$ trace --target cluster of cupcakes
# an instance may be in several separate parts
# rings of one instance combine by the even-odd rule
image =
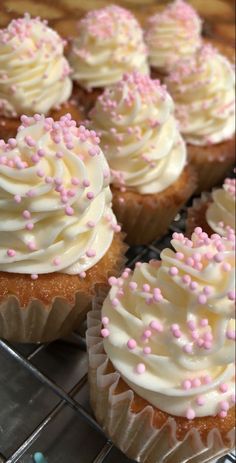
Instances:
[[[67,43],[40,18],[32,18],[27,14],[0,31],[0,336],[10,341],[31,342],[47,342],[66,335],[76,328],[89,310],[87,335],[91,400],[97,420],[116,444],[130,457],[142,462],[206,462],[227,452],[234,444],[234,373],[233,369],[235,338],[234,312],[235,232],[235,180],[227,176],[234,162],[235,100],[234,87],[235,75],[230,62],[201,37],[202,22],[194,9],[182,0],[176,0],[149,20],[144,31],[129,10],[114,5],[90,12],[79,22],[77,36]],[[137,263],[134,271],[124,267],[126,246],[148,244],[164,236],[177,213],[195,192],[202,194],[188,211],[186,236],[177,233],[173,234],[172,249],[162,251],[161,260],[145,264]]]

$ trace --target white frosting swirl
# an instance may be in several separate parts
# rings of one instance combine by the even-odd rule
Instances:
[[[176,108],[176,116],[180,123],[180,130],[189,144],[202,145],[215,144],[231,138],[235,132],[235,73],[230,62],[215,49],[209,45],[205,45],[198,51],[196,55],[189,60],[180,61],[176,64],[175,69],[166,79],[167,87],[175,102]]]
[[[149,74],[149,69],[147,59],[147,52],[143,37],[143,33],[139,24],[133,15],[129,11],[117,6],[113,5],[99,10],[91,11],[79,22],[78,29],[78,36],[74,39],[71,52],[69,58],[70,63],[73,69],[73,79],[77,81],[80,85],[86,88],[95,88],[104,87],[119,81],[124,73],[129,71],[136,70],[144,74]]]
[[[175,234],[172,243],[175,250],[166,249],[161,253],[162,263],[152,261],[148,264],[139,264],[133,272],[129,273],[129,269],[124,272],[121,278],[110,280],[112,287],[102,309],[104,348],[113,365],[120,373],[126,383],[140,396],[159,409],[172,415],[192,418],[220,414],[223,418],[234,401],[234,373],[233,364],[235,356],[234,306],[233,297],[235,265],[234,244],[235,236],[229,233],[227,238],[222,238],[218,235],[212,235],[211,239],[200,229],[196,229],[191,241],[181,235]]]
[[[230,227],[235,230],[235,179],[229,179],[229,178],[225,180],[222,189],[217,189],[212,192],[212,202],[208,208],[206,212],[206,219],[211,229],[223,236],[227,236],[227,231],[226,227]]]
[[[69,77],[70,70],[69,65],[66,59],[63,55],[64,42],[55,31],[48,27],[46,21],[42,21],[38,18],[32,19],[27,14],[22,18],[18,19],[11,22],[6,29],[0,30],[0,113],[6,117],[15,117],[24,113],[31,115],[37,113],[47,114],[52,108],[65,102],[70,97],[72,90],[72,83]]]
[[[37,274],[59,272],[70,274],[81,274],[93,266],[103,257],[110,246],[117,227],[115,217],[111,209],[111,193],[109,187],[109,169],[104,156],[98,144],[99,140],[95,133],[82,126],[78,128],[69,114],[54,122],[52,118],[37,115],[31,118],[22,117],[23,125],[19,128],[16,139],[10,139],[7,145],[1,140],[0,149],[0,270],[13,273]]]
[[[152,80],[148,77],[135,72],[130,74],[125,74],[122,81],[107,89],[98,99],[94,109],[91,113],[92,125],[98,132],[101,139],[101,144],[113,173],[113,181],[115,185],[127,187],[142,194],[157,193],[162,191],[175,182],[182,173],[186,160],[186,151],[185,144],[179,133],[174,115],[174,106],[171,98],[158,80]]]
[[[147,28],[145,36],[146,42],[148,47],[150,63],[152,67],[157,68],[162,72],[167,73],[172,70],[179,59],[191,57],[201,45],[201,21],[196,11],[188,4],[181,0],[177,0],[168,5],[164,11],[155,15],[151,16],[147,24]]]

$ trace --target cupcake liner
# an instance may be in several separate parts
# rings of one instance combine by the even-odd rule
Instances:
[[[211,190],[215,186],[221,184],[234,165],[235,161],[235,138],[215,145],[201,146],[187,145],[188,151],[188,158],[190,163],[196,170],[198,177],[198,187],[196,190],[196,194],[200,194],[202,192]]]
[[[211,193],[207,193],[203,192],[200,198],[194,198],[192,205],[188,210],[186,224],[186,236],[190,237],[194,231],[195,227],[202,227],[203,231],[211,235],[213,231],[208,224],[206,220],[206,212],[208,207],[212,200]]]
[[[116,392],[116,388],[121,378],[118,372],[108,372],[109,360],[103,349],[103,341],[100,334],[101,328],[101,301],[96,301],[92,310],[88,315],[88,323],[87,340],[89,359],[89,378],[91,403],[97,420],[111,440],[130,458],[134,458],[137,462],[148,463],[207,463],[226,454],[228,450],[234,447],[235,434],[233,430],[228,433],[226,445],[218,429],[209,431],[205,445],[197,429],[193,428],[187,433],[181,442],[176,438],[177,423],[173,416],[159,429],[153,427],[154,410],[152,406],[147,406],[139,413],[132,412],[131,408],[134,394],[131,389],[121,393]]]
[[[0,303],[0,337],[12,342],[31,343],[40,343],[49,342],[59,338],[64,337],[74,330],[77,329],[91,307],[94,298],[102,294],[104,299],[109,290],[108,277],[112,275],[118,276],[126,261],[124,254],[127,248],[120,238],[120,254],[117,258],[115,254],[110,270],[104,270],[103,278],[98,282],[95,281],[90,288],[83,288],[83,283],[74,296],[72,302],[67,301],[64,297],[58,296],[54,298],[50,304],[46,304],[38,299],[31,298],[25,307],[22,306],[18,298],[14,295],[10,295],[4,298]]]
[[[196,179],[195,175],[188,166],[178,180],[172,185],[164,191],[157,194],[150,195],[143,195],[130,191],[122,192],[116,188],[112,188],[113,196],[113,209],[118,221],[122,224],[122,228],[126,234],[126,240],[129,245],[139,245],[148,244],[166,234],[167,230],[181,208],[192,194],[196,187]]]

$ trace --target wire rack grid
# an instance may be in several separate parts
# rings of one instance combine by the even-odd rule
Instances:
[[[0,339],[0,463],[29,463],[33,461],[32,456],[35,451],[43,451],[49,463],[132,463],[105,436],[102,430],[94,419],[89,404],[85,334],[86,327],[84,322],[79,331],[65,339],[50,344],[25,346],[21,345],[12,345]],[[170,232],[161,241],[155,242],[148,246],[130,248],[127,254],[128,266],[132,268],[137,261],[148,261],[154,258],[159,258],[162,249],[170,244],[171,235],[174,231],[183,232],[185,227],[185,221],[187,208],[184,208],[170,227]],[[221,459],[217,463],[236,462],[235,455],[232,453]]]

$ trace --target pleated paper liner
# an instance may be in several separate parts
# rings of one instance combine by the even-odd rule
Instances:
[[[100,334],[101,326],[101,313],[100,304],[94,306],[94,310],[88,314],[88,322],[87,341],[89,357],[89,376],[91,404],[96,418],[108,437],[130,458],[142,463],[206,463],[224,455],[234,447],[235,437],[235,429],[230,430],[223,437],[219,429],[213,428],[207,431],[207,416],[206,420],[205,435],[204,441],[196,427],[189,426],[189,430],[185,430],[182,440],[177,439],[178,427],[178,418],[170,416],[159,429],[154,424],[155,410],[151,405],[147,405],[139,411],[134,411],[137,397],[129,387],[120,387],[122,381],[118,372],[111,368],[109,360],[103,349],[103,341]]]
[[[172,185],[160,193],[143,195],[127,189],[124,193],[117,188],[112,187],[113,199],[113,209],[116,215],[118,222],[122,224],[122,230],[127,234],[126,239],[129,245],[142,245],[151,243],[154,240],[159,239],[166,234],[167,230],[179,211],[196,189],[196,176],[194,170],[190,166],[186,166],[183,172],[177,181]]]
[[[109,289],[108,278],[111,274],[118,276],[125,263],[124,255],[127,247],[123,242],[123,234],[116,234],[111,246],[104,257],[92,268],[87,271],[84,279],[76,275],[67,275],[57,273],[39,276],[38,280],[31,280],[30,275],[11,274],[0,272],[0,337],[12,342],[31,343],[39,343],[48,342],[66,336],[73,330],[77,329],[91,307],[92,302],[97,293],[103,290],[104,298]]]
[[[234,165],[235,161],[235,138],[218,144],[205,146],[198,146],[187,144],[189,162],[195,169],[198,176],[198,187],[195,193],[199,194],[205,191],[210,191],[215,186],[220,185],[227,176],[227,175]]]

